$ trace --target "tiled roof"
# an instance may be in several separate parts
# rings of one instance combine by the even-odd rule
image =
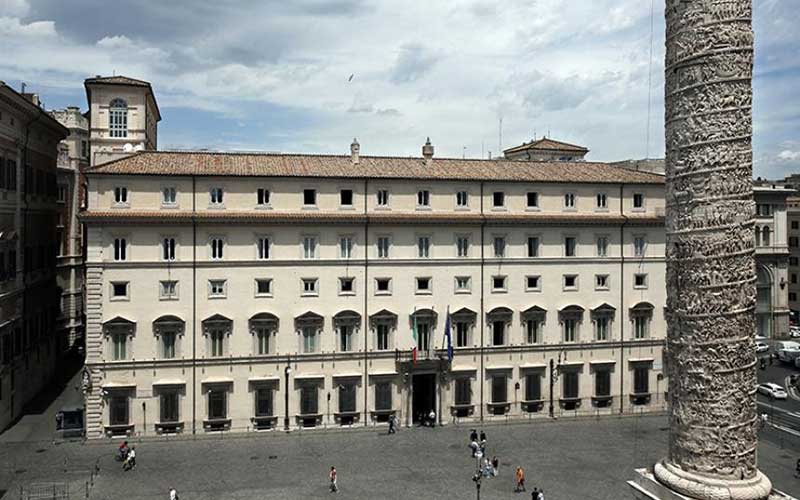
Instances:
[[[429,163],[419,157],[361,156],[359,163],[353,164],[350,156],[297,154],[186,152],[166,152],[144,151],[88,169],[87,174],[206,176],[229,176],[362,178],[497,181],[568,183],[597,183],[664,184],[663,176],[629,170],[595,162],[537,162],[498,160],[478,160],[443,158],[435,158]]]
[[[629,225],[664,225],[664,217],[644,214],[631,215],[624,217],[618,214],[572,213],[528,213],[520,214],[498,213],[451,213],[408,212],[372,213],[365,217],[363,213],[329,213],[313,211],[286,212],[253,210],[249,211],[236,211],[228,210],[191,212],[184,210],[155,210],[151,211],[131,210],[91,210],[82,212],[79,217],[86,222],[107,222],[137,224],[150,222],[183,224],[191,222],[193,218],[199,223],[223,223],[227,222],[284,224],[332,222],[347,224],[362,224],[366,222],[381,224],[479,224],[485,221],[491,224],[607,225],[617,225],[625,222]]]
[[[136,79],[119,75],[121,76],[102,77],[86,78],[83,84],[107,84],[126,85],[137,86],[150,87],[150,83],[146,81]]]
[[[514,147],[504,150],[504,153],[512,153],[521,151],[534,150],[561,151],[571,151],[583,153],[588,153],[588,149],[584,147],[555,140],[545,137],[545,138],[534,140],[528,143],[524,143],[519,146]]]

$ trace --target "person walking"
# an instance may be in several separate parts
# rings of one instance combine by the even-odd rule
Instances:
[[[498,475],[499,461],[496,456],[493,456],[492,461],[491,459],[492,471],[492,475],[496,477]]]
[[[335,466],[331,466],[331,469],[329,474],[330,484],[330,492],[338,492],[337,476],[337,472]]]
[[[520,492],[525,491],[525,484],[524,471],[522,467],[518,466],[515,473],[516,485],[515,492]]]
[[[539,492],[538,487],[534,487],[534,490],[532,490],[531,495],[531,500],[538,500],[539,498]]]
[[[169,496],[169,500],[179,500],[177,492],[174,488],[170,488]]]
[[[480,433],[480,440],[481,442],[485,442],[487,438],[485,432],[482,430]]]
[[[478,434],[476,430],[474,429],[472,429],[470,435],[470,442],[477,442],[478,440]]]
[[[545,498],[544,494],[543,489],[540,489],[538,493],[538,495],[537,500],[545,500]]]
[[[428,415],[429,424],[431,428],[435,428],[436,418],[436,414],[434,410],[435,409],[431,409]]]
[[[127,454],[127,458],[123,464],[123,470],[127,471],[135,469],[136,464],[136,457],[135,446],[132,446]]]
[[[395,425],[395,417],[393,414],[389,416],[388,425],[389,423],[388,434],[393,434],[396,432]]]

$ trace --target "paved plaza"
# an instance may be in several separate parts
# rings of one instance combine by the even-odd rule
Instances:
[[[475,497],[474,483],[470,479],[475,464],[467,448],[468,427],[448,426],[434,429],[424,428],[402,429],[395,435],[386,435],[384,429],[339,430],[314,430],[286,434],[279,432],[136,443],[139,464],[135,471],[124,473],[113,457],[117,442],[79,443],[26,442],[1,444],[0,490],[9,488],[8,497],[15,498],[18,484],[40,481],[72,481],[72,498],[83,498],[85,481],[94,462],[101,468],[89,497],[95,499],[122,498],[126,500],[166,498],[171,485],[177,489],[182,499],[305,499],[329,497],[326,472],[335,464],[339,472],[340,498],[365,499],[387,498],[402,499],[437,498],[467,499]],[[545,489],[548,499],[610,499],[633,498],[625,481],[632,477],[634,468],[650,464],[665,454],[667,434],[665,417],[649,416],[492,425],[485,427],[488,437],[488,455],[497,455],[501,464],[499,477],[484,480],[481,499],[530,498],[513,492],[513,470],[518,464],[524,466],[529,490],[536,485]],[[773,436],[762,440],[759,459],[761,468],[769,475],[777,487],[789,493],[800,494],[800,479],[792,478],[794,462],[800,454],[800,440],[780,440]]]

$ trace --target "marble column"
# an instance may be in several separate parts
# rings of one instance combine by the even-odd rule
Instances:
[[[754,346],[755,281],[751,127],[753,47],[752,0],[666,0],[665,123],[666,141],[667,321],[667,366],[669,378],[670,457],[654,466],[655,478],[671,490],[696,499],[766,499],[771,492],[771,483],[757,468],[756,360]]]

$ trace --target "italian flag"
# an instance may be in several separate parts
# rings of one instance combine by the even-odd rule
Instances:
[[[413,340],[412,353],[412,363],[416,365],[417,357],[417,326],[416,307],[414,313],[414,318],[412,326],[412,336]]]

